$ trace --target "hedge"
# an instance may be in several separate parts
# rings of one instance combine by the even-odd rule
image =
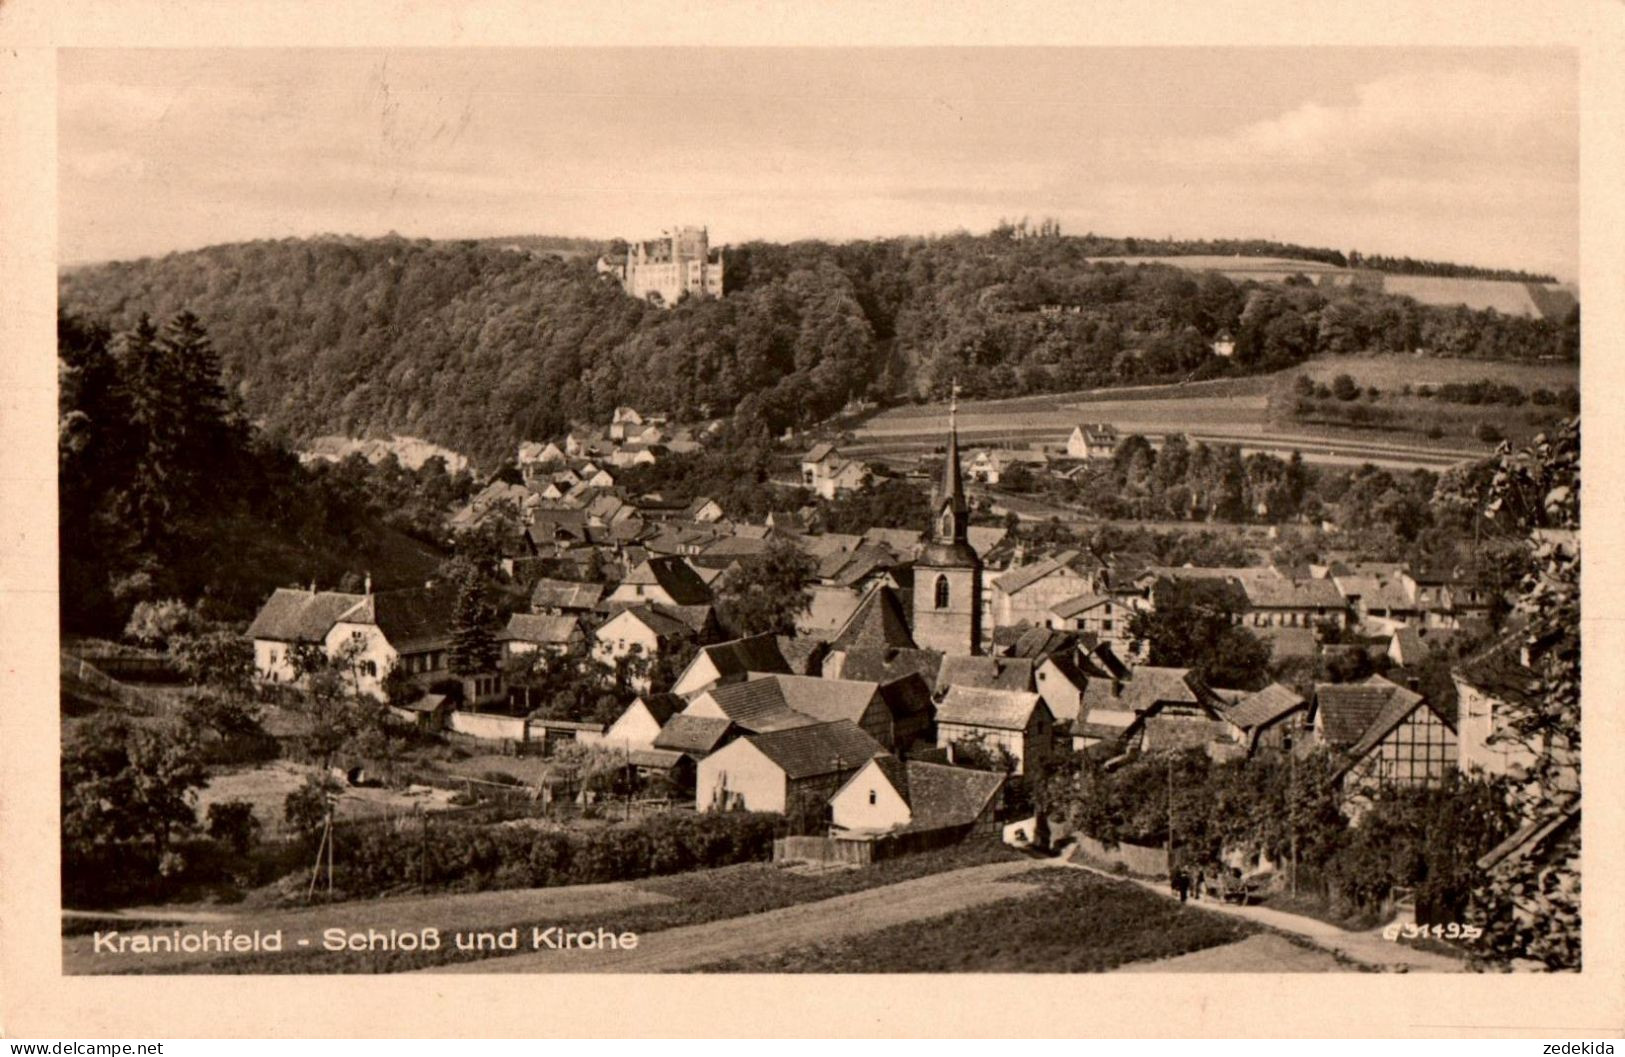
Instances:
[[[340,844],[335,865],[335,884],[349,896],[368,896],[408,887],[469,891],[618,881],[767,859],[784,820],[775,814],[739,813],[667,814],[585,830],[537,829],[518,826],[428,821],[423,829],[369,828]]]

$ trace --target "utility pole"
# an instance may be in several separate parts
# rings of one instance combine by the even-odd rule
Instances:
[[[1174,878],[1174,861],[1173,857],[1174,835],[1174,809],[1173,805],[1174,789],[1173,752],[1166,754],[1167,766],[1167,867],[1171,884]]]
[[[1289,799],[1288,804],[1289,840],[1291,863],[1290,887],[1292,896],[1297,894],[1298,853],[1297,848],[1297,824],[1296,813],[1297,809],[1296,788],[1296,754],[1294,745],[1289,733],[1286,741],[1289,763]]]

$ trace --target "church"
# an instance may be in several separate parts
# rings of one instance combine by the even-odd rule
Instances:
[[[981,654],[983,569],[981,559],[968,541],[969,509],[964,493],[957,435],[957,397],[950,398],[948,447],[939,486],[932,491],[932,519],[926,539],[915,562],[913,594],[913,636],[919,647],[954,655]]]

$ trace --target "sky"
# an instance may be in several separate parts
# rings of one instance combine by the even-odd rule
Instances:
[[[1067,233],[1193,238],[1248,237],[1550,272],[1570,282],[1578,275],[1578,61],[1565,49],[1301,48],[630,49],[214,50],[62,50],[58,66],[59,261],[133,258],[223,242],[329,233],[444,238],[531,234],[640,238],[681,223],[709,225],[714,243],[985,231],[1003,219],[1055,217]]]

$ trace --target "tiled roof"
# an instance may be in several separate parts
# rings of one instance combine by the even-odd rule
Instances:
[[[870,527],[862,537],[867,542],[887,546],[900,557],[911,555],[921,542],[924,533],[915,529]]]
[[[937,706],[937,720],[939,724],[957,724],[1018,731],[1027,729],[1034,711],[1041,703],[1041,698],[1035,693],[956,686],[952,686]]]
[[[662,638],[672,638],[689,634],[693,630],[687,623],[647,605],[629,605],[621,608],[607,620],[600,624],[598,630],[600,631],[623,613],[629,614]],[[666,610],[671,607],[659,607]]]
[[[743,729],[753,732],[763,732],[803,726],[818,721],[812,716],[792,709],[777,681],[771,677],[715,687],[703,693],[697,700],[710,699],[731,720]]]
[[[751,673],[791,673],[788,663],[780,652],[774,635],[769,632],[758,635],[701,647],[701,652],[710,659],[719,674],[719,679],[725,680]]]
[[[993,581],[994,586],[1008,595],[1014,595],[1039,580],[1063,570],[1078,575],[1070,567],[1072,562],[1080,556],[1079,551],[1066,551],[1057,555],[1011,569]]]
[[[1315,684],[1316,721],[1328,742],[1336,748],[1349,748],[1360,742],[1389,711],[1393,702],[1398,701],[1406,704],[1405,713],[1422,700],[1421,696],[1404,689],[1377,675],[1363,682],[1351,684]]]
[[[1395,692],[1391,694],[1385,706],[1356,743],[1348,751],[1350,758],[1357,760],[1365,756],[1405,719],[1418,708],[1427,707],[1425,700],[1421,696],[1395,686]]]
[[[1015,691],[1027,691],[1033,684],[1034,663],[1031,659],[957,655],[944,656],[935,684],[938,690],[954,686]]]
[[[1204,747],[1210,743],[1232,741],[1229,729],[1223,722],[1186,716],[1171,716],[1157,715],[1145,719],[1142,748],[1145,752],[1174,751]]]
[[[863,537],[855,535],[835,533],[825,533],[816,535],[804,535],[797,537],[797,545],[816,561],[821,562],[830,555],[840,553],[852,553],[863,541]]]
[[[651,607],[657,614],[683,625],[690,633],[701,634],[714,624],[714,608],[708,604],[686,605],[673,605],[657,604]]]
[[[1242,582],[1250,606],[1254,608],[1343,609],[1348,603],[1333,581],[1323,579],[1294,580],[1281,577],[1259,576],[1244,578]]]
[[[431,587],[420,587],[381,592],[368,596],[344,617],[350,622],[375,624],[396,651],[406,653],[435,647],[450,640],[454,621],[456,592],[451,584],[437,584]]]
[[[874,757],[885,754],[885,749],[869,735],[848,720],[830,722],[747,736],[750,743],[775,763],[793,780],[855,770]]]
[[[1522,664],[1520,636],[1511,635],[1456,667],[1452,672],[1457,680],[1495,699],[1511,704],[1523,703],[1529,699],[1537,685],[1536,673]]]
[[[943,656],[938,650],[881,648],[855,648],[844,651],[838,675],[842,678],[883,683],[911,674],[918,674],[926,680],[928,689],[935,682]]]
[[[872,682],[844,679],[827,679],[808,676],[777,675],[766,677],[777,684],[784,700],[790,709],[820,722],[843,719],[858,723],[878,693],[879,686]]]
[[[799,674],[816,674],[817,666],[821,664],[826,645],[822,640],[807,636],[781,636],[775,637],[778,650],[787,663],[792,673]]]
[[[819,443],[803,455],[802,461],[808,463],[819,463],[835,451],[834,445],[830,443]]]
[[[675,605],[700,605],[708,603],[711,598],[709,590],[690,566],[679,557],[652,557],[630,572],[624,582],[636,585],[658,585],[668,594]]]
[[[536,582],[531,595],[532,608],[555,608],[589,610],[595,607],[604,594],[604,585],[595,583],[581,583],[572,581],[552,579],[543,579]]]
[[[365,595],[336,592],[313,592],[297,589],[277,588],[261,608],[246,633],[249,638],[294,643],[321,643],[341,615],[365,600]]]
[[[1058,652],[1072,653],[1079,638],[1076,632],[1051,629],[1044,627],[1029,627],[1010,646],[1007,656],[1032,660],[1036,662]]]
[[[722,740],[734,725],[728,718],[696,716],[680,713],[668,719],[653,743],[656,749],[703,754],[711,752]]]
[[[909,759],[903,766],[912,818],[906,830],[925,830],[967,825],[979,818],[1006,782],[1005,776],[997,773]]]
[[[681,712],[689,703],[683,698],[672,693],[646,694],[633,703],[641,703],[652,718],[663,727],[675,715]]]
[[[1135,667],[1122,696],[1134,711],[1144,711],[1157,704],[1211,704],[1211,695],[1205,694],[1195,681],[1189,669],[1151,666]]]
[[[1113,599],[1108,595],[1098,595],[1091,592],[1086,592],[1072,598],[1067,599],[1052,606],[1049,611],[1063,619],[1071,619],[1087,611],[1103,604],[1110,603]]]
[[[978,556],[984,558],[1008,536],[1008,529],[1002,526],[983,526],[973,525],[967,527],[967,541]]]
[[[1316,642],[1313,629],[1298,627],[1264,627],[1246,629],[1269,645],[1275,658],[1297,657],[1313,657],[1316,652]]]
[[[851,616],[830,641],[831,650],[847,650],[857,647],[889,647],[915,649],[917,645],[911,633],[899,599],[889,586],[879,583],[870,589]]]
[[[543,644],[566,644],[580,634],[580,625],[575,617],[567,615],[555,615],[515,613],[510,616],[507,626],[499,637],[504,640]]]
[[[627,762],[633,766],[659,770],[668,770],[676,766],[685,757],[683,752],[654,749],[634,749],[627,752],[626,756]]]
[[[919,674],[908,674],[879,685],[879,692],[886,706],[895,719],[933,711],[934,707],[930,685]]]
[[[1430,650],[1422,639],[1417,629],[1407,625],[1396,629],[1391,640],[1391,646],[1397,653],[1396,662],[1405,666],[1413,666],[1425,660]]]
[[[1266,725],[1306,704],[1305,698],[1280,683],[1273,683],[1262,690],[1244,697],[1226,711],[1227,718],[1238,727],[1248,730]]]

